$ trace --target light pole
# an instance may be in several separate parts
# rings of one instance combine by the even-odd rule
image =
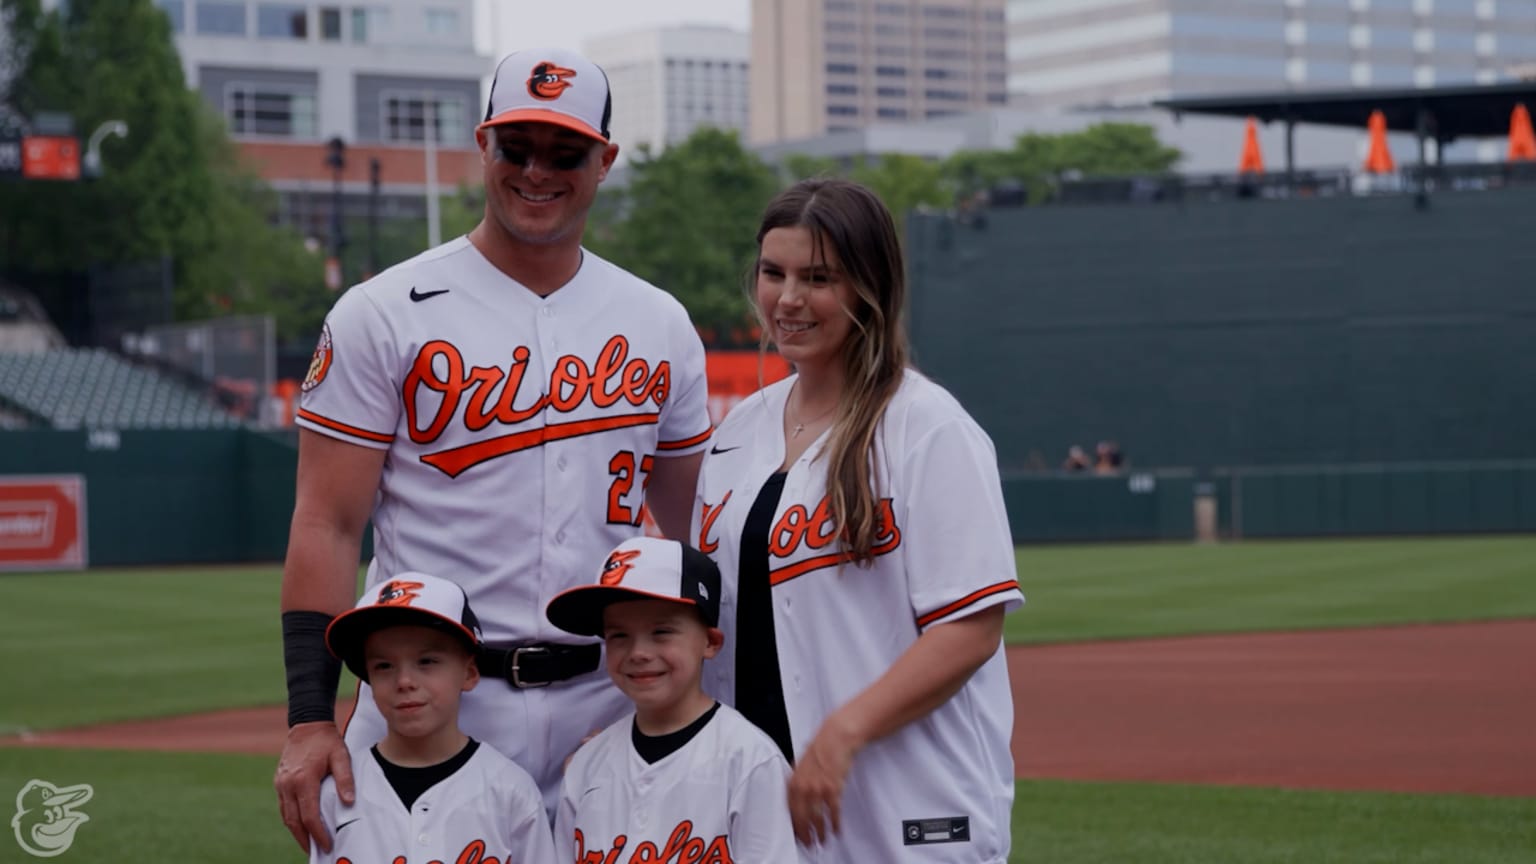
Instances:
[[[330,237],[331,253],[326,264],[326,286],[334,291],[340,289],[344,283],[344,275],[341,263],[341,251],[346,242],[343,233],[342,206],[342,177],[345,166],[345,142],[339,137],[333,137],[327,144],[326,165],[333,170],[333,186]]]
[[[379,272],[378,243],[378,205],[381,189],[381,163],[379,157],[370,157],[369,163],[370,189],[368,201],[368,279]]]
[[[100,148],[101,144],[107,136],[112,135],[126,138],[129,132],[128,126],[124,121],[115,120],[102,123],[93,133],[89,140],[82,162],[82,172],[85,177],[93,179],[101,177],[103,170],[101,161]]]

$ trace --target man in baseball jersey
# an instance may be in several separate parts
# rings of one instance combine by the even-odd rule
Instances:
[[[480,627],[461,586],[433,576],[407,571],[365,592],[353,609],[335,618],[325,633],[328,646],[362,681],[369,681],[374,703],[387,722],[383,740],[355,745],[350,752],[356,770],[354,803],[344,805],[337,796],[335,777],[322,784],[320,811],[334,844],[328,853],[311,842],[311,864],[399,861],[490,861],[549,864],[556,862],[541,792],[527,773],[498,752],[465,735],[458,726],[459,697],[480,682],[475,658],[480,645]]]
[[[602,70],[571,51],[514,52],[497,66],[484,122],[477,128],[486,192],[485,217],[469,234],[426,252],[346,292],[328,316],[301,398],[297,493],[281,596],[289,698],[289,737],[274,780],[285,825],[307,850],[310,836],[327,846],[316,805],[321,777],[333,773],[343,802],[351,800],[352,768],[332,714],[338,671],[321,638],[330,617],[351,605],[363,527],[372,517],[375,559],[367,584],[406,570],[455,573],[479,611],[487,645],[480,668],[490,680],[464,697],[461,726],[530,771],[552,808],[563,763],[585,735],[610,723],[626,710],[625,700],[601,672],[600,642],[576,639],[549,626],[541,612],[553,595],[586,581],[587,569],[618,542],[641,533],[644,504],[667,536],[684,536],[703,448],[710,436],[702,345],[682,306],[670,296],[581,247],[587,212],[619,149],[608,141],[609,92]],[[381,738],[384,724],[364,685],[345,735],[353,743]]]
[[[793,863],[799,859],[786,801],[787,763],[769,737],[734,710],[705,695],[700,684],[704,660],[714,657],[725,639],[719,626],[720,571],[706,555],[670,539],[638,538],[621,543],[607,558],[596,583],[570,589],[552,599],[546,615],[558,628],[576,634],[604,638],[609,676],[634,703],[634,713],[609,727],[578,751],[568,767],[556,813],[555,844],[559,861],[604,864],[674,861]]]

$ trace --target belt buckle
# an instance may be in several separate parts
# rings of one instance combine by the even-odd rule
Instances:
[[[520,668],[520,659],[525,654],[550,654],[549,649],[541,646],[524,646],[512,650],[509,662],[509,679],[515,688],[522,689],[532,689],[550,686],[551,681],[531,682],[526,683],[521,679]]]

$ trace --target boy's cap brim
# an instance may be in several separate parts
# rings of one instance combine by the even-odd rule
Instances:
[[[366,590],[355,606],[332,620],[326,630],[325,639],[328,649],[346,664],[349,670],[361,680],[368,681],[362,650],[369,635],[383,628],[412,625],[429,627],[458,637],[472,653],[482,644],[479,623],[470,607],[465,592],[457,584],[421,573],[404,573]]]
[[[560,629],[573,634],[598,637],[603,637],[603,620],[605,608],[615,603],[640,600],[662,600],[700,610],[701,617],[706,614],[696,601],[647,591],[611,586],[591,585],[569,589],[556,596],[548,606],[547,615],[550,622]],[[706,619],[707,626],[717,626]]]
[[[602,636],[604,608],[616,602],[649,599],[664,600],[694,607],[707,627],[718,627],[721,578],[718,567],[702,552],[675,541],[641,536],[621,543],[608,555],[595,583],[565,590],[551,600],[546,609],[546,616],[550,623],[564,631],[583,636]]]

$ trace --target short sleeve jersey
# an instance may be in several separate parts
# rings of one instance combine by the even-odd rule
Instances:
[[[299,426],[361,446],[388,449],[373,516],[377,573],[413,570],[451,575],[467,589],[489,642],[561,639],[540,612],[557,592],[584,583],[607,550],[641,531],[644,490],[656,458],[697,453],[709,438],[703,346],[676,299],[588,251],[572,281],[542,298],[499,271],[464,237],[411,259],[348,291],[331,310],[301,395]]]
[[[353,805],[345,807],[337,796],[334,777],[327,777],[321,786],[320,812],[333,843],[330,854],[311,844],[310,864],[364,864],[395,861],[494,861],[522,864],[554,864],[556,860],[542,795],[529,774],[491,747],[482,745],[460,769],[422,793],[407,811],[368,746],[352,747],[356,798]]]
[[[995,605],[1013,609],[1023,604],[995,455],[990,439],[946,391],[910,369],[881,420],[873,459],[878,481],[880,526],[870,566],[850,565],[829,517],[825,460],[818,458],[830,437],[826,433],[789,467],[768,542],[770,592],[783,690],[794,753],[801,754],[829,715],[871,685],[928,629]],[[924,718],[863,749],[855,758],[843,796],[842,833],[816,853],[825,861],[1004,861],[1008,849],[1013,780],[1010,748],[1013,709],[1002,645],[952,698]],[[694,508],[692,538],[720,566],[723,576],[722,621],[735,621],[740,543],[746,516],[763,485],[784,461],[782,414],[793,377],[745,398],[717,428],[712,453],[705,460]],[[733,668],[735,647],[728,629],[725,648],[705,669],[705,689],[728,705],[741,685],[720,672]]]
[[[654,763],[647,763],[635,749],[631,739],[632,713],[606,729],[576,752],[566,772],[556,813],[554,839],[559,861],[610,864],[641,864],[664,861],[793,863],[800,860],[788,811],[786,785],[789,766],[770,739],[734,710],[723,704],[702,730],[680,748]]]

